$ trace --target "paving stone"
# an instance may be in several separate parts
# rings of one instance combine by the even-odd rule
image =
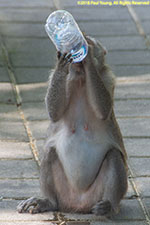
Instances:
[[[150,116],[150,109],[149,100],[127,100],[129,99],[121,101],[115,101],[114,107],[116,116],[119,117],[131,117],[135,116],[133,117],[139,116],[143,117]]]
[[[6,159],[10,158],[8,159],[29,159],[33,158],[29,144],[30,143],[18,142],[10,142],[0,141],[0,158]]]
[[[47,82],[48,80],[48,78],[50,74],[50,69],[48,68],[38,68],[40,67],[36,68],[37,67],[33,68],[28,68],[24,67],[26,68],[16,68],[14,69],[15,73],[15,76],[18,84],[32,83]]]
[[[131,22],[125,21],[124,22],[118,21],[112,21],[104,22],[91,21],[87,22],[80,22],[78,23],[81,30],[87,34],[92,36],[96,36],[100,37],[105,36],[115,36],[134,35],[138,35],[138,33],[135,26],[134,22],[130,21]]]
[[[143,21],[142,24],[142,26],[146,34],[150,34],[150,21],[148,19],[147,21]]]
[[[23,7],[27,8],[30,7],[48,7],[53,6],[53,2],[48,0],[45,0],[41,2],[40,0],[33,1],[27,0],[17,1],[19,0],[13,0],[13,2],[10,0],[1,0],[0,3],[0,7],[20,7],[18,8]]]
[[[150,177],[137,177],[139,178],[134,178],[134,181],[141,196],[144,197],[150,197],[150,187],[149,189],[150,185]]]
[[[150,202],[150,198],[146,198],[142,199],[142,201],[144,205],[145,206],[148,213],[148,216],[150,216],[150,203],[149,205]]]
[[[90,225],[90,222],[86,222],[74,221],[68,221],[67,220],[66,225]]]
[[[134,138],[136,139],[132,138],[131,139],[129,138],[124,138],[125,147],[127,152],[128,156],[135,156],[133,157],[137,156],[141,157],[146,156],[144,157],[150,156],[150,150],[149,152],[150,146],[150,139],[140,138],[141,139]]]
[[[0,66],[4,66],[4,60],[2,54],[2,49],[0,47]],[[1,31],[0,33],[1,35]]]
[[[29,122],[29,126],[31,130],[32,134],[35,139],[45,139],[47,134],[47,130],[49,126],[49,122],[50,123],[47,119],[46,121],[31,121]]]
[[[128,222],[122,221],[117,221],[117,224],[124,225],[138,225],[136,224],[141,225],[147,225],[147,222],[145,221],[141,221],[137,220],[139,221],[126,221]],[[89,225],[101,225],[99,224],[104,225],[110,225],[108,224],[112,225],[116,225],[116,222],[110,221],[108,222],[100,222],[102,223],[97,222],[93,222]]]
[[[65,213],[61,212],[61,214],[64,218],[66,221],[66,219],[69,220],[81,221],[79,220],[84,221],[100,221],[104,220],[104,218],[100,216],[96,216],[92,214],[88,214],[74,213]]]
[[[34,160],[0,160],[0,178],[37,178],[39,177],[39,173],[38,168]]]
[[[15,99],[11,84],[9,83],[2,82],[4,83],[0,83],[0,102],[11,103],[15,103]]]
[[[53,11],[49,8],[51,7],[44,8],[40,7],[41,8],[37,8],[37,6],[34,8],[28,8],[20,7],[18,11],[18,8],[10,7],[12,8],[0,8],[0,21],[7,22],[26,22],[37,23],[41,22],[45,22],[48,15]]]
[[[113,216],[112,221],[114,221],[114,220],[118,222],[118,220],[136,220],[141,219],[139,220],[145,219],[144,214],[137,200],[135,199],[133,200],[122,200],[121,204],[120,213],[115,216]],[[79,220],[86,221],[88,220],[94,222],[94,221],[98,221],[102,220],[102,217],[93,215],[94,214],[76,214],[66,213],[62,213],[63,216],[68,219],[73,220]]]
[[[32,215],[32,214],[27,213],[19,214],[16,209],[18,204],[20,203],[20,201],[14,200],[3,200],[1,201],[0,202],[0,224],[2,224],[1,222],[6,220],[8,222],[14,222],[15,225],[18,224],[26,224],[26,225],[31,223],[31,225],[35,223],[32,223],[32,221],[36,221],[37,225],[47,224],[52,225],[50,222],[50,220],[53,220],[54,218],[54,216],[52,212],[41,213]],[[47,221],[48,222],[49,219],[49,222],[50,223],[45,223],[43,223]],[[18,223],[21,222],[23,223]],[[39,220],[39,224],[38,222]]]
[[[0,56],[0,67],[4,67],[4,65],[3,60],[1,54]]]
[[[141,220],[143,219],[144,221],[145,217],[141,207],[139,203],[136,199],[132,200],[124,200],[121,202],[121,206],[119,214],[113,217],[116,220],[121,220],[119,219],[128,220],[136,220],[134,219],[139,220],[137,219]]]
[[[111,68],[117,77],[124,76],[134,76],[132,75],[137,76],[143,74],[148,74],[150,70],[150,65],[135,65],[137,66],[131,65],[111,65]]]
[[[42,52],[36,53],[38,52],[32,52],[32,54],[29,54],[29,55],[23,52],[15,53],[10,54],[12,63],[14,67],[48,67],[49,69],[53,67],[54,66],[54,62],[56,57],[53,54],[52,58],[51,55],[53,53],[44,51]]]
[[[30,223],[30,225],[58,225],[59,223],[58,221],[58,223],[46,221],[41,222],[39,221],[30,221]],[[20,222],[14,221],[16,222],[12,221],[8,222],[3,222],[2,220],[1,225],[28,225],[29,223],[28,221],[24,222],[18,221]],[[14,213],[13,211],[12,214]],[[38,217],[37,219],[39,219]],[[7,215],[6,216],[7,218]],[[30,220],[30,217],[29,219]]]
[[[149,87],[150,85],[148,81],[143,82],[139,83],[135,81],[135,83],[117,84],[115,91],[115,98],[118,99],[142,99],[140,98],[149,99],[150,97],[150,89]]]
[[[0,200],[0,213],[2,209],[3,211],[4,209],[9,211],[12,210],[16,210],[17,205],[20,203],[20,200],[14,200],[10,199],[12,200],[8,199],[4,199]],[[1,216],[0,218],[1,220]]]
[[[21,121],[21,117],[17,109],[16,105],[6,104],[0,104],[0,117],[2,121],[15,121],[13,122],[17,121]]]
[[[123,136],[128,136],[135,137],[133,136],[140,137],[149,137],[150,135],[150,126],[149,119],[143,119],[137,118],[139,119],[134,118],[130,119],[126,118],[128,119],[117,119],[117,120],[119,123],[120,128],[122,132]]]
[[[98,38],[102,44],[104,46],[105,46],[108,51],[108,55],[109,54],[109,50],[131,50],[146,49],[146,47],[145,42],[143,37],[135,36],[117,36],[113,37],[104,37]]]
[[[134,9],[137,15],[141,21],[144,20],[150,20],[150,18],[149,7],[143,6],[138,7],[140,6],[133,6]]]
[[[0,194],[2,197],[9,198],[17,198],[21,199],[28,198],[32,196],[40,196],[40,190],[39,183],[39,179],[21,179],[23,180],[16,179],[12,180],[6,179],[4,180],[0,180],[0,185],[1,189]]]
[[[5,68],[4,67],[0,67],[0,82],[9,82],[10,81],[9,78],[8,74]]]
[[[13,23],[13,25],[12,27],[12,23],[4,22],[2,23],[0,23],[0,28],[1,32],[4,36],[13,37],[24,37],[22,38],[29,37],[46,37],[47,39],[47,35],[44,26],[44,22],[43,24],[27,23]]]
[[[5,43],[7,48],[9,52],[14,53],[19,52],[23,52],[29,55],[30,52],[30,55],[33,51],[40,55],[40,54],[44,54],[45,52],[49,53],[49,52],[51,53],[51,57],[55,54],[56,50],[51,40],[50,40],[47,35],[47,38],[13,38],[14,37],[9,38],[5,38]]]
[[[2,57],[2,49],[0,44],[0,57]],[[1,41],[0,39],[0,43],[1,45]]]
[[[24,141],[28,141],[28,138],[23,125],[22,122],[18,122],[14,121],[16,122],[9,121],[7,122],[1,121],[0,132],[0,139],[5,140],[11,140]]]
[[[23,102],[37,102],[41,101],[44,102],[45,97],[48,85],[48,83],[38,83],[36,84],[27,84],[19,85],[20,92]]]
[[[109,52],[109,54],[107,54],[106,62],[111,65],[111,64],[114,65],[130,65],[134,64],[134,65],[138,64],[142,65],[142,64],[146,65],[145,64],[149,65],[150,51],[148,50],[138,51],[138,50],[136,51],[117,51]]]
[[[46,110],[46,107],[45,102],[36,102],[32,103],[23,103],[22,108],[23,111],[26,119],[29,120],[47,120],[49,119],[48,114]]]
[[[66,225],[90,225],[90,222],[84,221],[68,221],[67,220]]]
[[[120,20],[126,21],[124,20],[129,20],[131,19],[128,11],[127,8],[123,7],[101,7],[103,6],[95,7],[84,7],[78,6],[80,7],[75,7],[67,8],[68,11],[72,14],[76,21],[101,21],[99,22],[106,21],[112,21],[112,17],[114,22],[116,20],[122,21]],[[68,6],[65,3],[66,7]]]
[[[129,163],[131,167],[132,171],[135,177],[136,176],[150,176],[150,158],[129,158]]]

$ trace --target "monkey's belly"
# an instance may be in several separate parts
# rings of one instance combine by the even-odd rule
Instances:
[[[83,129],[78,129],[74,134],[70,134],[68,131],[64,129],[60,134],[61,135],[57,135],[57,143],[56,145],[57,153],[62,164],[64,169],[65,174],[71,186],[77,189],[84,190],[86,190],[94,181],[99,171],[101,165],[106,154],[108,150],[108,146],[106,138],[106,135],[100,136],[99,136],[98,140],[96,140],[92,137],[95,135],[90,134],[90,131],[86,131]]]

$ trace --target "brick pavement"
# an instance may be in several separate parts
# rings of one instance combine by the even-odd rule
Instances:
[[[36,0],[32,1],[26,0],[0,0],[0,225],[18,225],[31,224],[42,225],[46,224],[91,225],[105,224],[142,225],[150,224],[150,122],[150,87],[150,53],[149,49],[150,45],[150,6],[130,7],[113,6],[111,7],[78,6],[76,0],[69,1],[69,0],[60,1]],[[49,70],[53,68],[55,57],[55,49],[44,31],[44,24],[47,17],[55,8],[63,8],[71,12],[84,32],[101,40],[108,50],[107,61],[111,66],[117,77],[117,85],[115,93],[115,110],[124,138],[126,148],[128,153],[130,170],[129,177],[129,189],[127,194],[121,205],[121,210],[119,214],[110,220],[102,221],[97,217],[90,215],[59,213],[52,213],[50,212],[36,215],[20,214],[16,213],[16,206],[21,199],[25,199],[34,195],[40,195],[39,190],[39,168],[46,131],[48,124],[48,117],[45,109],[44,98],[46,92]]]

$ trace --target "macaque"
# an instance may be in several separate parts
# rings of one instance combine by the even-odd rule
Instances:
[[[51,75],[45,100],[50,120],[50,123],[44,156],[41,164],[40,181],[43,198],[37,198],[33,197],[20,203],[18,207],[18,212],[23,213],[23,212],[36,213],[47,211],[56,211],[69,212],[90,213],[107,217],[117,213],[119,210],[119,203],[124,196],[127,190],[127,173],[126,154],[120,130],[115,118],[113,106],[113,100],[115,81],[115,77],[109,68],[105,63],[105,57],[106,51],[98,41],[90,37],[86,37],[88,44],[88,54],[82,62],[73,64],[71,54],[58,52],[58,58],[55,69]]]

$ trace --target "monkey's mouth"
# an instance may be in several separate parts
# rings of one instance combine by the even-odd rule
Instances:
[[[82,68],[83,66],[82,60],[81,62],[73,63],[72,66],[74,68]]]
[[[80,62],[79,62],[72,64],[78,67],[81,67],[82,65],[82,61]]]
[[[78,62],[80,63],[76,63],[72,64],[72,66],[73,70],[78,74],[76,75],[81,75],[84,71],[84,67],[82,62]]]

